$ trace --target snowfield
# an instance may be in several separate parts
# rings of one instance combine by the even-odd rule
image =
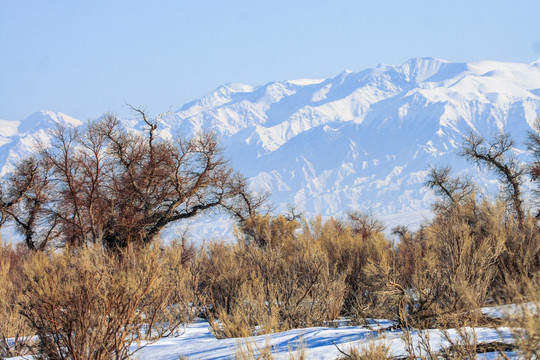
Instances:
[[[388,346],[390,355],[398,359],[407,357],[407,345],[404,331],[395,328],[394,323],[385,319],[372,320],[370,326],[348,326],[348,319],[340,319],[330,327],[314,327],[297,329],[271,334],[240,338],[218,339],[212,334],[210,325],[206,320],[198,319],[179,330],[179,335],[159,339],[150,343],[133,344],[131,349],[134,353],[133,359],[144,360],[176,360],[183,359],[200,360],[235,359],[241,350],[245,355],[248,347],[257,355],[259,350],[270,349],[274,359],[291,359],[291,355],[305,354],[307,359],[322,360],[332,360],[344,356],[340,351],[348,352],[351,347],[359,349],[366,348],[373,343],[381,343]],[[514,343],[513,329],[506,327],[479,327],[445,330],[432,329],[419,331],[411,329],[410,336],[412,346],[417,356],[426,355],[424,343],[429,343],[431,351],[438,352],[451,345],[449,339],[456,345],[463,344],[463,334],[476,336],[478,344],[501,343],[510,344]],[[490,318],[499,319],[518,316],[523,311],[537,313],[540,304],[529,303],[525,305],[507,305],[483,308],[482,313]],[[478,353],[478,359],[498,359],[500,355],[496,352]],[[517,351],[507,351],[506,355],[511,359],[521,359]],[[11,360],[34,359],[33,355],[9,358]]]
[[[217,339],[210,333],[208,321],[199,321],[187,326],[183,335],[175,338],[165,338],[146,346],[135,354],[135,358],[143,360],[178,360],[180,355],[191,359],[234,359],[238,347],[245,348],[246,344],[251,344],[253,349],[262,349],[270,347],[276,359],[289,359],[291,350],[295,351],[298,347],[306,349],[307,358],[317,360],[332,360],[342,356],[335,344],[343,351],[347,352],[351,346],[360,347],[366,346],[373,341],[382,342],[390,347],[391,356],[399,357],[406,356],[406,347],[401,330],[387,331],[382,331],[356,326],[345,326],[336,328],[328,327],[318,327],[292,330],[274,334],[237,339]],[[479,342],[487,343],[492,342],[512,342],[512,335],[508,328],[493,329],[489,328],[476,328],[475,331]],[[438,330],[429,330],[424,333],[429,337],[433,350],[438,351],[449,344],[442,332]],[[419,332],[415,331],[411,335],[416,348],[420,342]],[[457,341],[460,337],[455,330],[448,330],[448,335]],[[498,354],[493,353],[482,355],[483,359],[494,359]]]

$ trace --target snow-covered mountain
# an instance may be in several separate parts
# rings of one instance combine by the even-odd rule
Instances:
[[[272,200],[278,210],[292,203],[308,214],[340,215],[350,209],[372,210],[390,225],[419,223],[427,215],[434,196],[423,185],[429,164],[450,164],[458,171],[467,171],[471,166],[455,155],[463,138],[471,129],[483,135],[492,135],[501,129],[513,135],[520,149],[526,149],[521,139],[540,113],[540,61],[531,64],[484,61],[469,63],[454,63],[432,58],[411,59],[400,66],[382,65],[358,72],[345,71],[331,79],[278,81],[259,86],[239,84],[225,84],[205,96],[161,117],[161,133],[165,138],[178,133],[189,133],[202,129],[212,129],[220,135],[228,155],[237,169],[252,179],[255,187],[272,192]],[[60,113],[40,112],[22,121],[0,121],[0,163],[9,165],[2,172],[8,171],[10,162],[29,150],[26,140],[58,121],[75,127],[80,122]],[[492,182],[482,173],[477,173],[488,186]]]
[[[38,142],[46,144],[49,138],[49,130],[55,128],[58,124],[67,127],[76,127],[83,124],[81,121],[59,112],[47,111],[40,111],[33,114],[21,121],[9,120],[0,120],[0,176],[3,176],[12,171],[14,163],[34,153]]]

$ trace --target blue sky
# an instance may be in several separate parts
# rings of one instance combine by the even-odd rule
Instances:
[[[41,109],[60,111],[82,120],[93,118],[110,111],[122,115],[128,113],[125,103],[144,107],[152,114],[178,109],[183,104],[200,97],[224,83],[237,82],[259,85],[276,80],[332,77],[346,69],[357,71],[382,63],[399,65],[409,58],[431,56],[453,61],[497,60],[501,61],[532,62],[540,57],[540,0],[398,1],[315,1],[216,1],[177,1],[99,0],[87,1],[0,0],[0,119],[21,119]]]

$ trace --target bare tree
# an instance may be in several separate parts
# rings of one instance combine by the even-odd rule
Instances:
[[[479,166],[483,165],[497,174],[505,187],[505,192],[515,212],[518,223],[522,225],[524,218],[524,213],[521,187],[522,185],[522,176],[525,172],[525,170],[511,153],[514,143],[510,136],[501,132],[498,135],[487,141],[482,137],[471,132],[465,140],[463,147],[459,154]]]
[[[24,160],[17,165],[14,171],[8,178],[6,183],[2,184],[2,198],[0,202],[1,225],[8,220],[12,220],[16,228],[21,234],[27,247],[31,250],[44,249],[54,233],[57,223],[54,217],[47,210],[47,203],[51,201],[50,194],[50,180],[48,176],[48,170],[37,158],[30,158]]]
[[[537,118],[535,122],[532,130],[528,132],[528,140],[527,144],[530,151],[532,152],[533,160],[529,168],[529,170],[532,180],[538,185],[534,191],[535,198],[538,206],[540,206],[540,202],[538,199],[540,196],[540,118]],[[540,217],[540,208],[536,216],[536,218]]]
[[[475,193],[478,189],[475,183],[468,177],[452,177],[450,167],[446,166],[441,167],[430,167],[427,181],[424,184],[431,189],[439,196],[446,200],[447,205],[453,205],[458,203]],[[440,206],[444,204],[444,201],[443,204],[439,203],[435,206]]]
[[[157,121],[148,118],[142,110],[134,109],[146,125],[146,133],[129,132],[121,126],[119,119],[112,115],[106,115],[103,120],[90,123],[80,130],[59,127],[52,131],[50,144],[43,146],[37,158],[30,163],[34,166],[20,164],[18,177],[12,177],[6,187],[13,189],[12,199],[1,204],[3,209],[14,208],[11,202],[18,203],[19,209],[25,207],[27,216],[23,219],[14,211],[1,211],[17,224],[21,232],[29,234],[27,243],[31,249],[36,247],[30,244],[46,244],[51,237],[63,243],[78,246],[90,243],[101,243],[109,247],[125,247],[131,244],[148,244],[157,238],[162,229],[170,223],[189,218],[212,209],[224,209],[240,220],[250,218],[265,202],[265,196],[258,196],[249,191],[246,179],[235,171],[225,159],[215,134],[203,131],[190,138],[179,136],[173,141],[163,140],[156,135]],[[47,242],[42,236],[38,240],[36,230],[49,227]],[[33,203],[35,210],[28,209]]]
[[[352,234],[360,234],[363,240],[365,240],[375,233],[379,233],[384,231],[384,224],[379,220],[370,212],[365,212],[357,210],[352,210],[347,213],[348,222],[351,228]]]

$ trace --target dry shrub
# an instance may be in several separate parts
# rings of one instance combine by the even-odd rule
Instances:
[[[497,277],[501,257],[505,250],[506,232],[504,220],[506,209],[503,203],[477,202],[473,197],[440,211],[431,223],[415,234],[402,233],[402,242],[398,245],[399,273],[398,282],[391,278],[387,283],[393,284],[397,295],[407,307],[407,311],[400,314],[403,325],[412,325],[422,327],[440,326],[444,322],[442,317],[452,314],[460,314],[462,325],[470,319],[466,316],[466,312],[484,305]]]
[[[207,249],[202,255],[203,269],[201,283],[202,290],[208,297],[210,302],[215,308],[224,309],[228,314],[231,310],[231,308],[237,300],[240,288],[245,281],[251,276],[244,259],[241,255],[243,249],[242,244],[227,244],[223,242],[209,244]]]
[[[456,329],[455,336],[447,330],[443,331],[443,336],[450,345],[446,347],[442,350],[442,354],[444,354],[444,358],[449,359],[463,360],[476,358],[479,351],[477,334],[474,328],[460,328],[462,327]]]
[[[29,342],[32,332],[27,323],[25,318],[19,314],[21,307],[22,298],[20,270],[23,264],[24,258],[27,254],[23,247],[13,248],[12,244],[0,244],[0,358],[17,356],[29,353]]]
[[[288,355],[289,360],[304,360],[308,359],[308,351],[307,346],[305,340],[301,337],[300,336],[294,345],[290,344],[289,345],[288,349],[289,357]]]
[[[402,290],[398,285],[398,290],[396,290],[396,254],[390,242],[381,234],[376,234],[370,238],[369,246],[368,250],[370,255],[362,271],[362,279],[359,291],[356,295],[354,313],[358,319],[375,318],[383,318],[392,319],[403,310],[403,305],[399,298],[396,298],[395,294],[401,294]]]
[[[295,235],[293,230],[299,226],[281,218],[259,217],[252,219],[251,229],[272,229],[272,231],[254,235],[265,241],[252,241],[254,234],[249,234],[249,238],[234,245],[220,244],[217,248],[210,248],[212,267],[221,270],[212,284],[212,289],[223,289],[226,296],[219,292],[211,291],[216,297],[213,303],[215,307],[215,315],[221,322],[213,322],[216,335],[224,337],[250,335],[254,333],[267,333],[295,328],[322,324],[339,316],[341,310],[345,288],[344,275],[337,274],[325,255],[319,249],[306,239]],[[221,256],[216,257],[218,248]]]
[[[439,313],[454,313],[477,308],[485,304],[490,289],[496,277],[501,255],[505,248],[505,229],[503,220],[506,213],[506,206],[501,203],[492,204],[484,200],[479,204],[473,200],[452,209],[449,213],[439,217],[425,231],[428,245],[435,254],[436,258],[436,268],[425,269],[438,273],[429,295],[433,295],[431,299],[427,298],[434,305],[432,311]],[[416,288],[416,297],[422,298],[426,288]]]
[[[531,216],[526,216],[521,225],[511,221],[505,221],[505,250],[498,265],[499,269],[496,281],[493,288],[493,297],[499,302],[507,302],[512,301],[516,294],[520,294],[524,295],[528,293],[530,282],[537,276],[540,271],[540,229],[538,225],[538,219]]]
[[[236,235],[245,243],[252,243],[262,248],[267,247],[277,248],[275,247],[291,244],[294,240],[296,231],[299,227],[299,223],[295,219],[291,220],[288,219],[283,216],[278,216],[273,218],[269,215],[258,215],[248,219],[242,224],[240,233]]]
[[[345,288],[344,277],[334,272],[324,254],[310,243],[298,239],[293,246],[263,249],[256,247],[250,247],[246,253],[252,267],[256,269],[260,280],[261,290],[266,296],[266,301],[270,307],[277,307],[283,328],[294,328],[315,325],[320,325],[326,320],[333,320],[340,315]]]
[[[508,359],[505,352],[517,350],[515,344],[510,343],[502,337],[499,341],[490,340],[486,342],[479,342],[476,326],[468,327],[455,326],[455,328],[432,330],[417,330],[416,335],[418,340],[414,343],[410,329],[404,329],[402,338],[406,344],[405,349],[407,354],[406,359],[433,360],[445,359],[460,360],[466,360],[477,359],[479,354],[490,353],[489,358],[496,358],[492,355],[499,354],[496,359]],[[439,344],[443,348],[435,347],[431,340],[431,335],[435,335],[444,341]],[[457,314],[451,323],[456,323]]]
[[[228,313],[224,307],[217,306],[214,314],[210,318],[210,324],[214,335],[218,338],[247,337],[252,336],[257,334],[278,332],[284,328],[281,323],[279,314],[278,307],[266,303],[266,296],[264,292],[260,291],[263,287],[259,279],[254,279],[253,282],[242,284],[237,295],[239,296],[232,305]]]
[[[389,304],[378,288],[385,277],[377,273],[381,264],[394,268],[395,252],[391,243],[385,238],[381,224],[370,215],[356,212],[350,214],[347,220],[330,219],[324,222],[320,216],[310,221],[303,221],[301,225],[295,219],[289,220],[281,216],[274,218],[267,216],[254,217],[243,225],[239,243],[234,245],[217,244],[209,246],[208,269],[209,282],[216,316],[222,321],[214,327],[218,336],[240,336],[253,333],[254,329],[265,333],[297,327],[319,325],[345,314],[364,318],[368,316],[384,316],[395,310],[396,304]]]
[[[512,299],[515,303],[505,315],[506,320],[504,324],[512,329],[512,334],[519,350],[521,357],[525,359],[536,359],[540,358],[540,274],[536,274],[535,278],[527,280],[525,284],[512,284],[508,285],[507,292],[512,295]]]
[[[435,350],[431,340],[430,330],[420,330],[416,333],[418,340],[415,344],[410,329],[404,329],[402,338],[405,343],[405,349],[407,354],[406,359],[431,360],[445,359],[468,360],[477,359],[477,337],[474,328],[461,328],[449,330],[441,330],[440,334],[447,344],[445,347],[437,351]]]
[[[296,327],[316,325],[343,314],[362,320],[369,318],[388,318],[398,321],[397,326],[456,328],[485,324],[491,320],[478,315],[477,309],[488,303],[509,299],[506,283],[524,284],[540,267],[540,233],[537,225],[528,215],[520,225],[503,201],[478,200],[473,192],[460,197],[458,201],[438,204],[435,218],[414,234],[403,228],[394,229],[401,240],[395,248],[382,232],[382,227],[370,214],[352,213],[347,220],[330,219],[325,222],[319,217],[300,223],[294,219],[264,216],[254,217],[244,224],[239,243],[233,245],[215,244],[210,246],[205,261],[206,276],[202,288],[207,289],[214,306],[212,315],[222,321],[215,328],[217,335],[229,337],[271,332]]]
[[[369,214],[356,212],[350,213],[347,221],[331,218],[323,223],[320,216],[310,221],[304,222],[302,233],[300,237],[320,248],[335,272],[341,276],[345,276],[347,288],[344,297],[344,307],[343,312],[358,319],[367,317],[384,316],[387,312],[387,307],[376,294],[376,289],[379,285],[374,273],[368,270],[369,264],[392,264],[394,251],[390,242],[385,238],[381,224]]]
[[[410,359],[427,360],[425,359],[433,360],[438,359],[438,355],[432,349],[429,331],[421,330],[417,332],[419,340],[416,344],[413,340],[412,333],[409,328],[404,327],[403,330],[402,338],[405,344],[406,358]]]
[[[224,307],[215,306],[216,316],[221,322],[214,325],[214,333],[219,337],[237,337],[276,332],[294,328],[317,325],[321,325],[327,320],[332,320],[338,317],[340,313],[345,286],[343,277],[334,278],[325,259],[309,251],[296,253],[294,259],[286,260],[272,251],[249,246],[244,255],[249,257],[248,267],[244,269],[251,273],[251,277],[241,284],[233,301],[229,303],[229,311]]]
[[[67,249],[61,253],[46,254],[41,252],[32,255],[24,269],[25,286],[22,313],[28,320],[39,338],[39,358],[52,359],[125,359],[130,355],[130,345],[135,341],[139,341],[145,330],[145,324],[167,303],[163,288],[164,281],[159,250],[151,248],[136,250],[125,250],[120,253],[111,253],[98,246],[73,250]]]
[[[200,309],[205,302],[205,297],[200,291],[200,284],[202,275],[201,252],[198,252],[184,240],[178,241],[173,241],[162,250],[161,256],[163,263],[161,270],[163,279],[162,285],[158,287],[159,296],[152,296],[158,299],[164,296],[164,300],[154,302],[160,305],[151,312],[154,316],[148,324],[148,329],[152,331],[152,336],[156,338],[179,334],[182,325],[191,322],[199,313]]]
[[[242,308],[244,299],[249,302],[253,297],[251,288],[244,284],[252,278],[251,269],[248,268],[245,257],[241,256],[245,245],[241,244],[227,244],[223,242],[209,244],[207,251],[202,254],[204,270],[202,274],[203,278],[201,282],[202,292],[206,294],[211,305],[207,316],[215,336],[219,338],[236,337],[243,337],[252,335],[255,324],[253,320],[253,311],[246,312]]]

